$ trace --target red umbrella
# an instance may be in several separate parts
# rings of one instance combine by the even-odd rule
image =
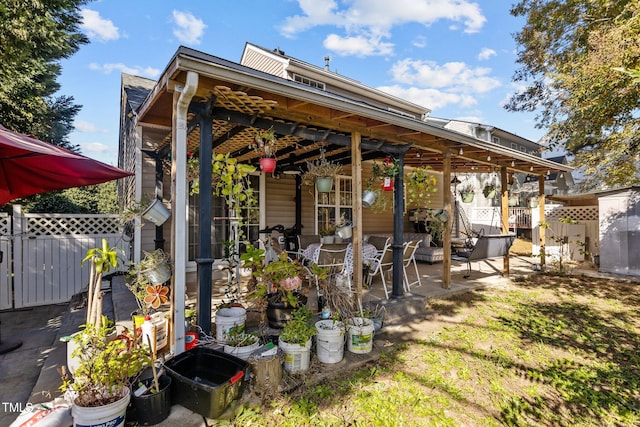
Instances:
[[[25,135],[13,132],[0,125],[0,206],[14,199],[45,192],[100,183],[133,175],[129,172]]]

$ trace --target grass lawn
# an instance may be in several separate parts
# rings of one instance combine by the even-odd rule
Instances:
[[[416,323],[409,334],[386,332],[387,338],[393,344],[376,364],[322,383],[298,389],[292,393],[264,401],[261,406],[246,405],[233,421],[234,425],[321,426],[498,426],[625,426],[640,425],[640,292],[640,285],[591,278],[545,275],[537,275],[515,281],[506,287],[473,292],[448,300],[434,301],[430,306],[434,314],[427,319]]]

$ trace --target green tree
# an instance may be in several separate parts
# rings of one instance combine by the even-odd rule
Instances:
[[[87,37],[78,30],[81,22],[80,7],[90,0],[62,0],[54,1],[0,0],[0,62],[2,69],[0,76],[0,123],[12,130],[33,135],[38,138],[51,143],[76,150],[79,148],[70,144],[68,136],[72,129],[72,122],[80,107],[73,104],[73,97],[54,97],[60,86],[56,80],[61,71],[60,60],[70,57],[84,44],[89,43]]]
[[[116,181],[111,181],[102,184],[92,185],[82,187],[72,188],[54,192],[39,194],[26,198],[16,202],[24,205],[24,212],[41,213],[79,213],[83,214],[88,213],[105,214],[118,213],[119,209],[116,185]]]
[[[514,76],[515,81],[524,84],[526,88],[513,96],[506,107],[510,111],[538,111],[537,124],[539,128],[548,128],[548,141],[552,147],[561,146],[575,156],[575,164],[585,170],[584,188],[594,188],[603,184],[610,186],[634,185],[640,182],[637,153],[640,142],[638,111],[640,96],[640,85],[628,74],[617,72],[613,68],[637,68],[640,62],[640,3],[636,0],[521,0],[512,6],[511,13],[517,17],[525,17],[526,23],[515,38],[519,46],[518,57],[519,68]]]

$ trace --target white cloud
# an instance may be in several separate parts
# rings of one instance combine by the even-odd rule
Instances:
[[[480,52],[477,57],[479,61],[491,59],[489,58],[498,54],[495,50],[488,48],[482,48]]]
[[[107,133],[110,132],[106,129],[99,129],[94,123],[78,120],[74,122],[75,131],[83,133]]]
[[[94,154],[99,153],[106,153],[112,150],[111,149],[110,147],[102,143],[96,142],[91,142],[89,143],[81,143],[80,145],[83,152],[92,153]]]
[[[412,45],[419,48],[423,48],[427,46],[427,39],[423,36],[418,36],[412,41]]]
[[[450,105],[458,105],[464,107],[469,107],[477,104],[477,100],[473,96],[464,94],[453,93],[441,90],[430,88],[404,87],[397,85],[392,86],[386,86],[378,87],[379,90],[428,108],[434,110]]]
[[[173,32],[180,42],[187,44],[196,45],[200,44],[205,28],[207,27],[201,19],[197,18],[189,12],[184,12],[175,10],[172,12],[173,22],[175,25]]]
[[[341,37],[335,34],[331,34],[324,39],[323,47],[335,52],[341,56],[346,56],[350,55],[360,57],[375,55],[390,55],[393,51],[393,44],[382,42],[379,37],[372,36],[372,37],[359,36],[349,37]]]
[[[112,40],[116,40],[120,38],[119,29],[113,23],[113,22],[107,19],[103,19],[97,11],[86,9],[82,9],[80,13],[82,17],[82,23],[79,27],[86,32],[89,38],[104,42]]]
[[[500,80],[490,76],[491,69],[483,67],[472,68],[462,62],[451,62],[440,65],[432,61],[405,59],[395,63],[392,67],[391,71],[394,81],[405,84],[433,88],[445,88],[451,92],[474,93],[484,93],[501,86]]]
[[[379,55],[393,47],[392,43],[385,43],[366,34],[389,38],[393,27],[406,24],[415,23],[429,26],[441,20],[448,20],[463,26],[466,33],[474,33],[480,31],[486,20],[477,3],[466,0],[394,0],[391,8],[388,0],[356,0],[344,1],[340,5],[334,0],[297,0],[302,14],[288,17],[280,27],[281,33],[287,37],[294,37],[299,33],[317,26],[330,26],[344,29],[345,36],[332,35],[331,41],[348,41],[356,44],[360,43],[371,49],[371,43],[363,43],[364,39],[376,40],[378,45],[374,44],[370,54],[362,51],[361,55]],[[337,48],[341,48],[340,44],[332,43]],[[346,49],[336,50],[339,54]]]
[[[390,86],[380,87],[378,89],[434,110],[451,105],[468,108],[478,104],[478,96],[501,86],[501,82],[490,75],[492,69],[480,67],[473,68],[462,62],[450,62],[440,65],[435,62],[409,59],[405,59],[396,62],[390,69],[393,80],[399,84]]]
[[[94,71],[99,71],[105,74],[110,74],[115,71],[117,71],[133,75],[154,78],[160,75],[160,70],[155,68],[149,67],[138,67],[140,66],[130,67],[121,63],[109,63],[103,64],[91,63],[89,66],[90,69]]]

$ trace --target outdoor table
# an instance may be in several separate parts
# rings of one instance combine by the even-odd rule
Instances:
[[[338,244],[332,245],[330,244],[312,243],[303,250],[302,255],[313,262],[317,262],[319,250],[321,246],[331,249],[332,246],[336,248],[345,246]],[[353,273],[353,257],[352,244],[348,243],[345,255],[344,269],[340,275],[349,276]],[[377,250],[374,245],[367,243],[363,243],[362,248],[363,260],[374,258],[377,254]]]

